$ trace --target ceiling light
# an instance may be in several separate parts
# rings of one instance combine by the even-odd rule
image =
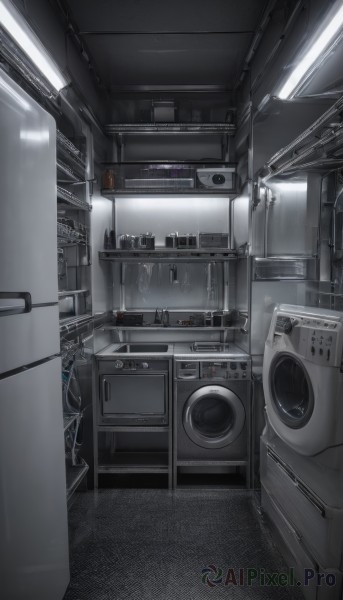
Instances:
[[[343,6],[341,6],[340,10],[335,14],[328,25],[312,45],[307,53],[297,66],[293,71],[280,91],[277,96],[282,99],[286,99],[290,98],[295,89],[302,79],[335,36],[343,25]]]
[[[46,78],[58,92],[68,84],[62,75],[59,70],[47,54],[46,50],[37,37],[30,29],[24,19],[20,14],[8,0],[0,0],[0,24],[9,34]]]
[[[307,182],[302,182],[298,181],[300,182],[269,182],[267,183],[268,187],[272,189],[272,190],[284,192],[306,192],[307,190]]]

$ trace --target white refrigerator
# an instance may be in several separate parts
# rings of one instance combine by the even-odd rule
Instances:
[[[56,167],[56,127],[54,119],[0,69],[0,596],[5,600],[62,600],[69,580],[68,536],[61,380],[61,368],[58,313]]]

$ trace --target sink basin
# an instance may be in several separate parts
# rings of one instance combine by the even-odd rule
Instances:
[[[125,344],[119,347],[115,352],[118,353],[164,353],[168,352],[168,344],[148,344],[140,343],[138,344]]]

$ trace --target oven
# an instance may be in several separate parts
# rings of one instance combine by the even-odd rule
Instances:
[[[112,361],[99,361],[99,385],[98,422],[103,425],[148,426],[168,426],[168,412],[169,400],[168,385],[169,365],[168,361],[159,360],[123,359]]]

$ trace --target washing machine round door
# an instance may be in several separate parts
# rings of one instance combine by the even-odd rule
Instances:
[[[195,391],[188,399],[184,407],[183,420],[184,429],[191,440],[196,444],[204,448],[222,448],[234,442],[242,432],[245,422],[245,409],[239,397],[230,390],[221,386],[206,386]]]
[[[305,426],[309,421],[312,415],[314,408],[314,396],[312,384],[306,369],[300,360],[288,353],[278,353],[271,364],[269,379],[272,404],[279,418],[284,424],[293,429],[299,429]]]

